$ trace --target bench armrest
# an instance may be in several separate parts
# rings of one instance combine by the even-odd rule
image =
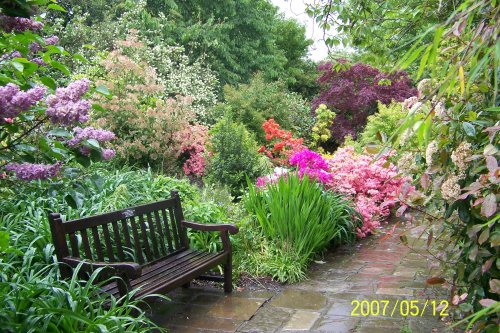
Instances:
[[[238,233],[239,229],[238,227],[233,224],[205,224],[197,223],[189,221],[182,221],[181,224],[186,227],[197,230],[204,231],[220,231],[218,232],[228,231],[229,233],[234,235],[234,234]]]
[[[140,277],[142,274],[142,267],[136,263],[132,262],[121,262],[111,263],[95,261],[73,257],[64,257],[61,261],[65,263],[74,268],[78,266],[81,262],[83,271],[93,271],[101,267],[111,271],[108,273],[119,275],[124,275],[130,279],[134,279]]]

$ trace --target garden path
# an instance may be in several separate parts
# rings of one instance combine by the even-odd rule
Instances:
[[[181,288],[168,294],[172,301],[157,300],[152,305],[154,321],[173,332],[300,332],[367,333],[412,333],[443,332],[446,326],[439,316],[433,314],[432,301],[446,300],[447,290],[443,288],[425,287],[425,281],[432,273],[432,263],[420,254],[426,247],[425,240],[417,238],[421,231],[392,222],[382,227],[381,233],[367,238],[354,245],[338,248],[326,254],[322,261],[312,265],[307,280],[302,283],[284,286],[283,290],[276,292],[266,290],[248,291],[235,291],[230,295],[226,295],[219,289],[204,287]],[[365,307],[364,317],[358,307],[358,316],[352,316],[353,300],[373,302],[374,310],[380,305],[379,316],[368,316]],[[406,301],[417,300],[419,315],[403,317],[400,312],[406,312]],[[405,230],[411,249],[400,242],[399,235]],[[427,298],[429,301],[424,314],[420,316]],[[383,316],[383,307],[388,303]],[[392,235],[385,234],[393,230]]]

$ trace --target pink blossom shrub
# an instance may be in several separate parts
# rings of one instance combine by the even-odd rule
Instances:
[[[351,196],[355,203],[357,211],[362,215],[363,221],[363,226],[357,230],[357,236],[361,238],[365,237],[380,225],[381,218],[386,217],[390,214],[390,209],[397,204],[404,188],[406,188],[405,192],[411,192],[413,189],[403,185],[410,180],[400,176],[396,166],[388,162],[388,154],[381,156],[378,160],[374,161],[372,156],[356,154],[353,147],[348,147],[344,148],[340,148],[332,158],[327,160],[331,179],[326,186],[331,190]]]
[[[205,152],[205,144],[208,138],[208,127],[201,125],[189,125],[189,126],[180,131],[176,132],[174,136],[179,145],[176,156],[177,158],[184,157],[185,159],[182,167],[185,174],[188,175],[203,176],[205,173],[206,161],[204,156]]]

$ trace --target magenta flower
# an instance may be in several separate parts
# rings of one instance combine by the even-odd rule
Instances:
[[[306,173],[311,179],[316,179],[322,183],[326,183],[331,182],[332,176],[329,172],[329,168],[327,163],[320,154],[311,151],[307,149],[295,153],[291,156],[289,161],[291,166],[297,166],[299,173],[300,178]]]
[[[6,165],[5,169],[10,172],[14,172],[16,177],[21,180],[28,181],[39,179],[45,179],[50,178],[56,176],[59,172],[61,168],[61,161],[51,165],[41,164],[24,163],[20,164],[16,163],[10,163]]]

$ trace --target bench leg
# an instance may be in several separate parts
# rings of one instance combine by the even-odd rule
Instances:
[[[227,262],[224,266],[223,264],[224,274],[224,291],[228,293],[232,292],[232,264],[230,260],[228,264]]]
[[[184,284],[183,283],[182,288],[186,288],[186,289],[190,287],[190,283],[192,282],[188,282]]]

